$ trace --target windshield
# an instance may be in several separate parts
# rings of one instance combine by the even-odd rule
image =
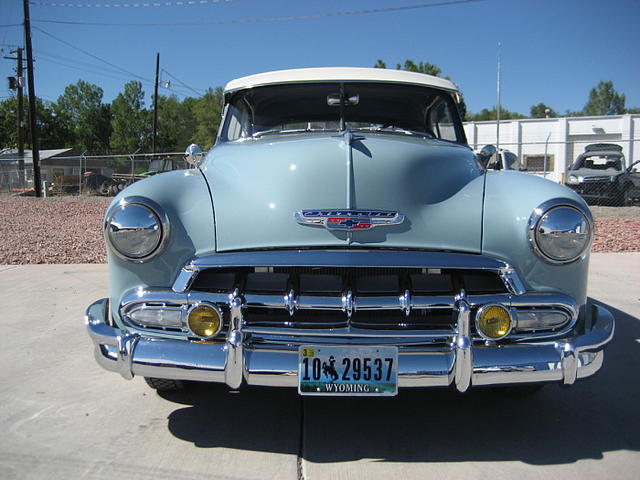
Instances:
[[[220,141],[230,141],[249,138],[258,138],[266,135],[332,131],[344,129],[388,132],[403,135],[413,135],[436,138],[462,143],[466,141],[456,106],[449,93],[434,89],[410,85],[370,83],[315,83],[266,86],[246,90],[236,93],[229,102],[220,136]]]
[[[622,171],[622,158],[618,155],[608,155],[596,154],[594,155],[585,156],[580,160],[578,161],[573,170],[581,169],[602,170],[613,170]]]

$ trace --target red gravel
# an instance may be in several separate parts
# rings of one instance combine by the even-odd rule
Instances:
[[[81,263],[106,263],[106,254],[101,231],[102,216],[111,199],[104,197],[67,197],[40,199],[32,198],[0,197],[0,264]]]
[[[0,264],[79,263],[106,263],[106,257],[101,230],[102,216],[111,199],[103,197],[57,197],[45,199],[8,197],[3,195],[0,199]],[[593,252],[623,252],[640,251],[640,207],[628,207],[617,210],[613,207],[601,213],[595,208],[596,222],[596,236],[593,246]],[[619,211],[623,218],[612,218]]]
[[[596,233],[592,249],[593,252],[636,252],[640,251],[640,219],[636,218],[596,218]]]

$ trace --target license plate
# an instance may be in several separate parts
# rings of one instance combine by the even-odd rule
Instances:
[[[379,346],[346,347],[334,346],[314,346],[310,345],[299,347],[298,371],[299,385],[298,392],[302,395],[374,396],[392,396],[397,394],[397,372],[398,356],[397,347]]]

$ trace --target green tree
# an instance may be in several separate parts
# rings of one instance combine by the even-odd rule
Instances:
[[[403,65],[399,64],[396,65],[396,69],[426,74],[434,76],[441,76],[442,72],[440,68],[435,65],[428,62],[420,62],[419,64],[415,64],[412,60],[406,59]]]
[[[196,124],[195,134],[192,140],[201,146],[203,150],[207,150],[211,148],[215,140],[221,117],[222,102],[223,92],[221,88],[212,89],[210,87],[203,96],[197,99],[193,107],[193,112]]]
[[[385,69],[387,68],[386,64],[383,60],[379,59],[378,59],[376,63],[375,65],[374,63],[374,68],[380,68]]]
[[[158,101],[158,129],[156,143],[156,152],[165,152],[184,151],[187,146],[192,142],[196,128],[195,116],[193,110],[197,100],[189,97],[180,102],[175,95],[167,96],[159,96]]]
[[[495,108],[490,110],[485,108],[478,113],[474,114],[472,113],[468,115],[468,121],[488,121],[497,120],[497,112]],[[501,107],[500,110],[501,120],[516,119],[527,118],[526,116],[516,112],[512,112],[506,109]]]
[[[73,147],[91,153],[106,153],[109,149],[109,140],[111,132],[110,106],[102,103],[103,91],[99,86],[80,80],[74,85],[68,85],[65,89],[63,94],[58,98],[57,111],[61,118],[70,125],[73,135]]]
[[[530,118],[556,118],[557,114],[552,108],[541,102],[541,103],[531,106],[530,111]]]
[[[590,91],[588,101],[583,109],[583,114],[588,116],[603,115],[616,115],[625,113],[625,95],[617,93],[614,87],[612,81],[600,81],[597,86]]]
[[[4,100],[0,101],[0,148],[15,148],[17,144],[16,119],[16,115],[17,101],[15,97],[11,97]]]
[[[61,117],[56,112],[56,106],[37,97],[36,102],[36,114],[39,145],[40,149],[50,149],[71,147],[71,133],[68,127]],[[17,100],[14,96],[0,102],[0,148],[17,148],[17,131],[16,126]],[[29,105],[28,99],[24,101],[24,132],[25,148],[31,149],[31,131],[28,119]]]
[[[132,153],[138,149],[148,150],[150,143],[150,114],[144,107],[144,92],[140,81],[130,81],[124,85],[124,92],[118,94],[111,105],[111,122],[110,148],[115,153]]]

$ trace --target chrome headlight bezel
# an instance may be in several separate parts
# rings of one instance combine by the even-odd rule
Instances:
[[[589,211],[585,211],[583,206],[574,200],[573,199],[553,199],[543,203],[533,211],[528,223],[528,233],[529,243],[538,256],[550,263],[557,264],[564,264],[571,263],[582,257],[590,248],[593,240],[594,226],[593,219]],[[538,228],[541,222],[550,214],[561,209],[567,209],[574,213],[580,214],[588,227],[587,238],[581,248],[568,257],[562,257],[552,254],[544,249],[541,245],[538,236]]]
[[[163,251],[169,238],[170,228],[169,220],[163,208],[158,204],[149,198],[137,196],[133,196],[123,198],[118,202],[110,207],[105,216],[103,230],[105,241],[108,246],[113,253],[120,258],[135,263],[142,263],[156,256]],[[118,248],[118,247],[111,237],[109,228],[114,217],[125,209],[131,206],[135,206],[144,208],[152,214],[158,224],[160,231],[160,235],[156,244],[147,252],[141,255],[129,255]]]

